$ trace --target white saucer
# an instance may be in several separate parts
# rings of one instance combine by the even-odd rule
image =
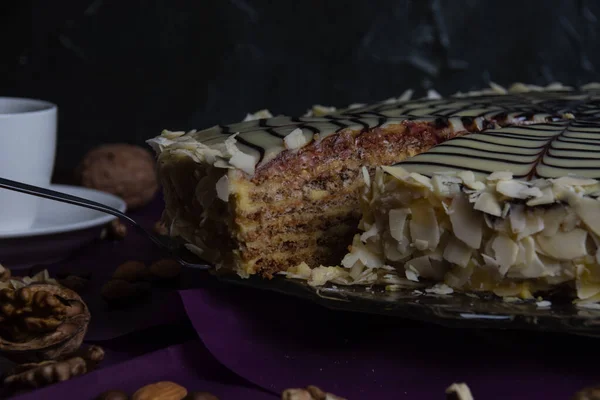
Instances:
[[[56,234],[60,233],[77,231],[100,226],[108,223],[116,217],[94,210],[41,198],[36,218],[33,225],[30,228],[22,230],[0,231],[0,239],[10,239],[35,236]],[[49,189],[95,201],[114,208],[122,212],[126,211],[126,205],[123,200],[111,194],[95,190],[82,187],[63,185],[50,185]]]

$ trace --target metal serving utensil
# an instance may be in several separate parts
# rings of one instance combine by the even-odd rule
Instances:
[[[48,189],[11,180],[0,177],[0,188],[61,202],[102,212],[115,216],[127,222],[152,241],[157,246],[166,252],[183,266],[207,270],[213,268],[201,260],[182,245],[169,237],[160,237],[151,233],[130,217],[116,209],[94,201]]]

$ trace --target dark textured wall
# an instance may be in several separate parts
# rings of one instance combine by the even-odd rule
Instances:
[[[468,0],[369,0],[39,0],[0,0],[0,94],[42,98],[58,103],[60,110],[57,176],[67,177],[84,152],[99,143],[122,141],[141,144],[164,129],[191,129],[240,120],[247,112],[266,107],[277,113],[302,113],[313,103],[332,105],[375,101],[398,95],[409,87],[422,91],[432,87],[442,93],[479,88],[491,80],[504,85],[517,81],[544,84],[554,81],[576,84],[599,79],[600,57],[596,15],[600,17],[600,2],[545,0],[496,1]]]

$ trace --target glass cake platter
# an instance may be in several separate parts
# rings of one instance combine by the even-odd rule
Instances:
[[[270,280],[254,277],[244,279],[232,273],[214,273],[219,280],[231,284],[275,292],[304,299],[335,310],[383,315],[418,320],[456,328],[499,329],[513,329],[545,331],[600,337],[600,306],[596,308],[577,307],[569,299],[550,296],[546,298],[549,302],[528,301],[510,302],[491,295],[464,294],[455,292],[445,295],[430,293],[412,288],[401,289],[394,291],[386,291],[383,286],[377,287],[328,285],[316,288],[308,285],[306,281],[277,277]]]

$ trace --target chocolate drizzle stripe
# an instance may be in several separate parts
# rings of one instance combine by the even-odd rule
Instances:
[[[264,158],[265,153],[265,149],[262,146],[256,145],[238,136],[237,135],[236,140],[236,141],[252,149],[253,149],[259,153],[259,158],[258,163],[260,163]]]
[[[370,128],[369,124],[358,118],[351,118],[350,121],[354,123],[362,126],[363,130],[366,130]]]
[[[582,144],[597,145],[600,141],[599,139],[598,141],[591,139],[584,139],[570,138],[560,137],[554,140],[565,143]]]
[[[474,153],[457,153],[442,151],[438,151],[430,153],[431,155],[435,154],[436,159],[448,157],[450,161],[454,160],[456,162],[448,165],[464,165],[465,160],[483,160],[487,161],[510,162],[511,164],[522,165],[529,165],[533,161],[521,160],[516,161],[516,156],[509,160],[505,157],[498,158],[490,156],[497,152],[491,152],[483,150],[479,152],[487,155],[478,155]],[[532,158],[536,158],[537,154],[531,154]]]
[[[339,131],[348,128],[348,125],[347,125],[340,121],[336,120],[330,120],[329,122],[334,125],[338,127],[340,129],[336,130]]]
[[[472,168],[450,164],[447,164],[439,162],[420,162],[415,160],[413,161],[405,161],[400,165],[405,168],[412,165],[418,166],[419,165],[428,166],[441,167],[440,171],[458,171],[469,170],[478,173],[485,174],[489,174],[494,171]],[[518,178],[520,177],[524,177],[525,175],[518,176],[516,175],[514,176]]]
[[[268,127],[270,128],[265,129],[265,133],[266,131],[268,134],[282,139],[286,137],[288,135],[284,134],[281,134],[277,132],[274,128]]]
[[[531,154],[521,153],[516,153],[512,151],[486,150],[471,146],[457,145],[452,146],[446,146],[446,148],[453,148],[467,150],[469,151],[488,152],[495,154],[507,155],[516,157],[519,156],[536,155],[538,152],[531,152]],[[503,147],[518,148],[523,149],[522,147],[497,145],[499,147]],[[529,149],[537,150],[540,148],[538,147],[534,148],[526,148]],[[461,155],[466,154],[463,152],[461,153],[455,153]],[[432,151],[436,154],[443,154],[434,151]]]
[[[302,129],[306,129],[310,131],[314,134],[316,134],[320,132],[319,129],[316,128],[309,124],[303,124],[298,126]]]
[[[458,139],[466,141],[474,141],[484,143],[490,145],[494,145],[508,148],[521,149],[535,149],[540,148],[535,146],[525,146],[517,141],[511,141],[519,144],[507,143],[504,141],[493,141],[493,137],[477,137],[479,138],[471,137],[461,137],[453,140],[457,140]],[[449,141],[444,144],[450,145]]]
[[[547,154],[550,158],[555,159],[564,159],[575,160],[582,159],[587,161],[590,160],[595,160],[600,161],[600,157],[591,156],[587,156],[584,154],[577,154],[577,157],[570,156],[566,155],[562,155],[556,154],[556,149],[550,149]],[[570,153],[580,153],[579,149],[578,151],[573,152],[573,151],[567,152]],[[599,154],[596,152],[591,152],[591,153],[595,154]]]

